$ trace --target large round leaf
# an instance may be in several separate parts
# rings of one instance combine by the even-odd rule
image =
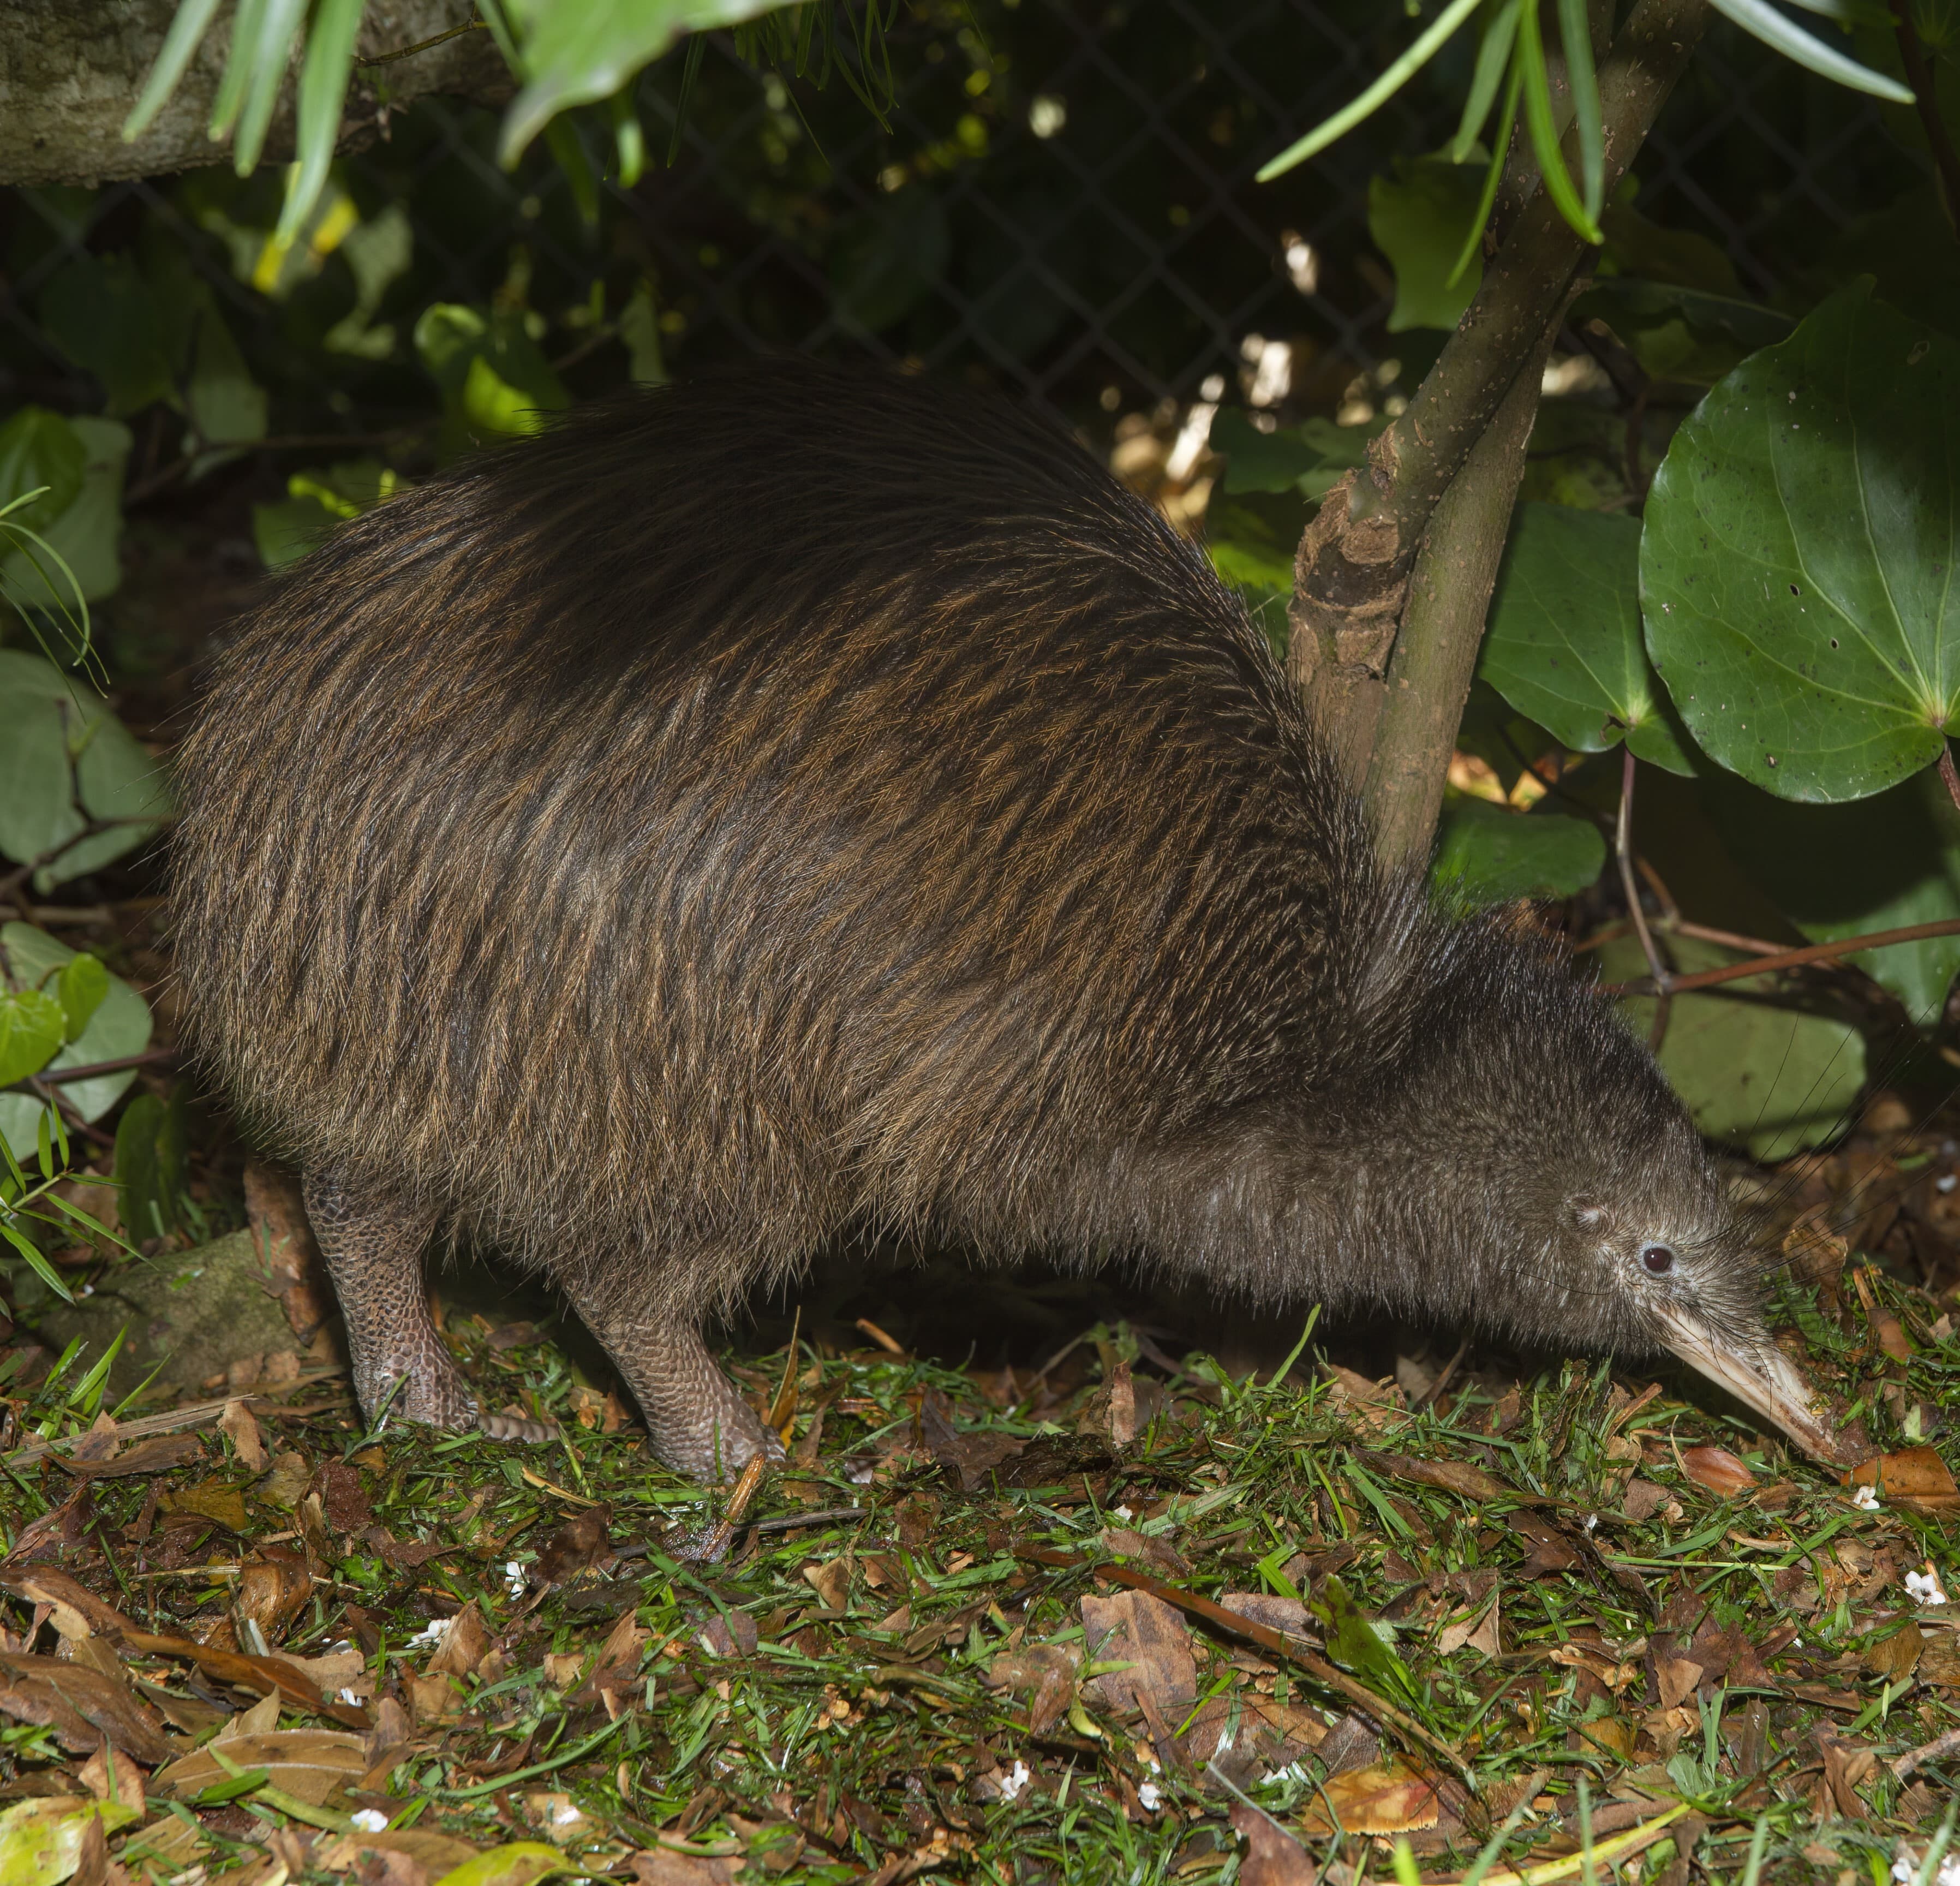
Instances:
[[[1807,801],[1851,800],[1883,791],[1937,758],[1960,696],[1960,345],[1873,301],[1866,281],[1841,292],[1812,312],[1788,341],[1752,356],[1716,387],[1677,434],[1648,499],[1640,570],[1648,649],[1695,740],[1722,764],[1783,798]]]
[[[1664,711],[1664,693],[1647,658],[1642,637],[1638,589],[1640,524],[1622,515],[1532,502],[1521,506],[1502,563],[1478,671],[1516,709],[1577,751],[1602,751],[1624,738],[1634,754],[1678,773],[1689,773],[1691,765]]]

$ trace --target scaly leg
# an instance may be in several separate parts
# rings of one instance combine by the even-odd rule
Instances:
[[[732,1480],[759,1451],[773,1461],[784,1456],[781,1443],[741,1397],[708,1354],[695,1317],[685,1312],[625,1304],[583,1290],[568,1279],[568,1292],[582,1318],[617,1365],[648,1421],[652,1452],[676,1472],[704,1482]]]
[[[436,1330],[422,1273],[422,1256],[437,1223],[434,1212],[347,1188],[336,1174],[309,1169],[303,1175],[303,1199],[344,1314],[356,1396],[371,1420],[384,1403],[400,1418],[451,1430],[479,1429],[497,1439],[544,1440],[551,1437],[549,1428],[508,1416],[483,1414]]]

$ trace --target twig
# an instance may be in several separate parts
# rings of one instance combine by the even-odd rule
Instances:
[[[1950,743],[1943,743],[1938,765],[1939,773],[1956,807],[1960,807],[1960,771],[1956,769]]]
[[[1834,963],[1838,958],[1866,950],[1946,935],[1960,935],[1960,919],[1946,919],[1876,932],[1788,951],[1753,961],[1669,978],[1669,992],[1678,993],[1774,971],[1816,963]],[[1637,982],[1601,986],[1601,992],[1612,995],[1652,995],[1655,991]]]
[[[170,1047],[158,1047],[133,1055],[59,1069],[43,1069],[36,1078],[47,1085],[74,1082],[105,1075],[176,1060],[177,1050]]]
[[[210,452],[294,450],[346,450],[366,446],[386,446],[406,441],[432,429],[441,422],[433,418],[378,432],[282,435],[234,441],[199,440],[196,452],[188,453],[130,485],[122,500],[126,509],[159,493],[185,476],[201,455]]]
[[[1470,1347],[1470,1339],[1465,1336],[1459,1348],[1425,1390],[1410,1403],[1410,1413],[1418,1413],[1435,1402],[1449,1386]]]
[[[468,21],[422,41],[374,57],[355,61],[357,68],[370,68],[399,62],[428,50],[473,30],[487,30],[487,24],[480,17],[473,17]]]
[[[21,887],[37,871],[52,863],[87,839],[117,827],[135,825],[160,827],[173,822],[167,816],[151,817],[127,816],[103,820],[90,820],[82,830],[0,878],[0,901],[13,903]]]
[[[1671,1011],[1673,983],[1671,970],[1660,955],[1645,919],[1634,871],[1631,841],[1631,821],[1637,769],[1636,757],[1629,746],[1624,749],[1622,789],[1615,827],[1615,854],[1631,917],[1642,947],[1658,999],[1649,1043],[1651,1051],[1657,1054],[1662,1046]]]
[[[1960,1751],[1960,1727],[1946,1731],[1928,1743],[1900,1755],[1890,1764],[1895,1776],[1902,1782],[1920,1767]]]
[[[299,1378],[272,1390],[257,1390],[250,1394],[185,1406],[117,1423],[116,1438],[130,1441],[215,1424],[228,1406],[237,1400],[256,1413],[289,1413],[278,1406],[275,1396],[317,1386],[326,1375],[344,1375],[344,1371],[335,1370]],[[57,1440],[37,1438],[27,1442],[2,1458],[6,1466],[17,1468],[30,1464],[56,1451]],[[62,1442],[81,1437],[58,1437]]]
[[[1029,1547],[1018,1548],[1017,1556],[1045,1566],[1093,1571],[1098,1575],[1146,1592],[1184,1612],[1294,1663],[1369,1713],[1385,1726],[1392,1728],[1449,1764],[1475,1790],[1476,1782],[1472,1769],[1455,1748],[1408,1715],[1306,1647],[1299,1639],[1211,1601],[1120,1563],[1094,1563],[1077,1555]]]

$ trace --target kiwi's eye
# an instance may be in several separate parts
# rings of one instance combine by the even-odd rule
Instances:
[[[1666,1275],[1672,1271],[1676,1263],[1676,1254],[1671,1247],[1662,1244],[1650,1244],[1643,1247],[1640,1254],[1641,1263],[1648,1273],[1656,1276]]]

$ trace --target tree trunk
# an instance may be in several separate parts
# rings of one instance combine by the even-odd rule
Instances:
[[[1450,746],[1468,689],[1537,397],[1536,377],[1586,250],[1541,189],[1522,209],[1488,266],[1478,295],[1404,413],[1370,446],[1368,465],[1333,487],[1303,537],[1297,556],[1290,669],[1319,725],[1365,803],[1378,837],[1401,859],[1418,860],[1428,848]],[[1685,67],[1710,15],[1707,0],[1638,0],[1599,71],[1608,191],[1634,157]],[[1420,556],[1429,567],[1421,598],[1412,598],[1410,578]],[[1502,438],[1482,444],[1494,425]]]
[[[125,143],[120,129],[142,88],[176,11],[176,0],[0,0],[0,183],[83,185],[148,176],[225,161],[227,149],[209,141],[205,129],[230,41],[230,5],[226,6],[162,110],[141,139]],[[473,30],[409,58],[356,72],[343,114],[339,148],[359,148],[385,132],[388,113],[428,93],[441,92],[501,105],[515,86],[488,32]],[[470,0],[368,0],[356,56],[370,59],[431,38],[471,19]],[[293,153],[293,98],[289,82],[273,118],[264,155],[271,161],[289,161]]]

